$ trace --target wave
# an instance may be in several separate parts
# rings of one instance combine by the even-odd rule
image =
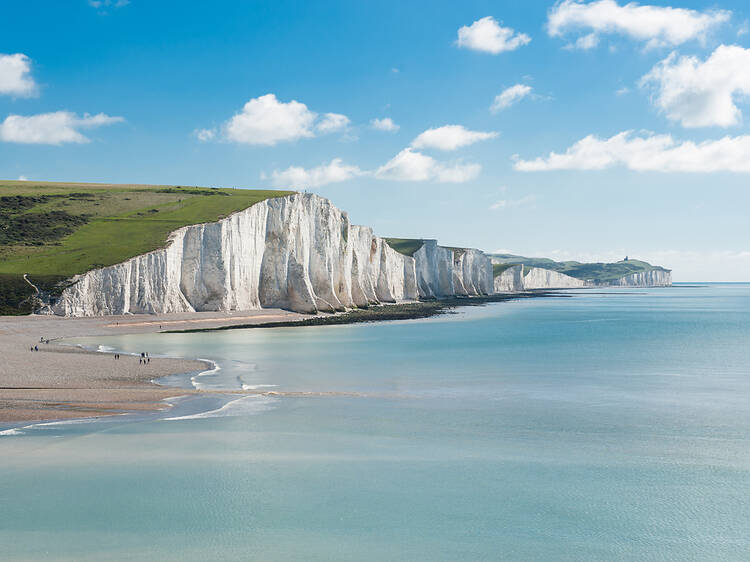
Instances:
[[[213,368],[208,370],[202,371],[191,378],[191,383],[193,387],[197,390],[202,390],[206,388],[206,385],[197,380],[201,377],[213,375],[217,374],[221,369],[218,363],[210,359],[198,358],[198,360],[207,362],[214,366]]]
[[[263,388],[274,388],[278,387],[278,385],[272,384],[253,384],[255,385],[247,384],[242,384],[242,390],[257,390]]]
[[[258,413],[272,409],[272,404],[278,401],[277,399],[264,396],[245,396],[231,401],[216,409],[200,413],[182,416],[163,418],[164,421],[174,421],[198,419],[226,417],[238,417],[258,414]]]

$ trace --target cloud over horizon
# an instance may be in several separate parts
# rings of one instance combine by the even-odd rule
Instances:
[[[634,171],[707,173],[720,172],[750,173],[750,135],[724,138],[696,143],[692,141],[677,141],[669,134],[656,135],[651,133],[636,136],[632,131],[625,131],[604,140],[590,135],[575,143],[563,153],[552,152],[546,157],[540,157],[533,160],[523,160],[517,157],[514,166],[514,170],[526,172],[561,170],[602,170],[618,166]]]

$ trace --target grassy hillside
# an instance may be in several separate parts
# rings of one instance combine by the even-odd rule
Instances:
[[[669,271],[659,266],[655,266],[643,261],[631,259],[614,263],[584,263],[573,261],[559,262],[546,258],[531,258],[507,254],[490,254],[494,262],[502,264],[523,264],[529,267],[537,267],[556,271],[575,278],[602,284],[609,283],[631,274],[655,270]]]
[[[500,276],[503,272],[517,264],[509,263],[493,263],[493,278]]]
[[[424,242],[422,239],[414,239],[392,238],[385,238],[388,245],[395,250],[403,255],[412,256],[423,246]]]
[[[205,188],[181,186],[87,184],[0,181],[0,313],[28,312],[31,305],[20,302],[19,295],[29,296],[35,291],[21,278],[24,273],[41,289],[49,289],[62,279],[96,268],[111,265],[164,246],[171,231],[186,225],[215,221],[265,199],[290,194],[282,191]]]

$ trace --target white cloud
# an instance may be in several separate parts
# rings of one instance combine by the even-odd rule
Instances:
[[[630,88],[626,86],[624,86],[615,92],[617,96],[622,96],[626,95],[630,93]]]
[[[194,134],[200,141],[205,142],[211,141],[215,138],[216,134],[215,129],[195,129]]]
[[[31,60],[24,54],[19,53],[15,54],[0,54],[0,94],[22,97],[30,97],[35,95],[37,91],[37,87],[35,82],[31,76]]]
[[[376,170],[375,177],[379,179],[399,181],[434,181],[450,183],[462,183],[476,178],[481,170],[481,166],[477,164],[471,164],[455,163],[451,165],[447,165],[410,148],[406,148],[387,163]]]
[[[267,94],[247,101],[240,113],[234,115],[224,126],[224,136],[231,141],[245,144],[258,145],[273,145],[283,141],[290,141],[314,136],[313,127],[317,114],[309,110],[305,104],[293,100],[287,103],[280,102],[274,94]]]
[[[415,138],[411,145],[413,148],[433,148],[445,151],[450,151],[482,141],[497,137],[499,133],[493,132],[471,131],[460,125],[448,125],[440,127],[428,129]]]
[[[357,166],[348,165],[343,163],[342,159],[336,157],[330,163],[307,169],[301,167],[291,166],[284,171],[274,170],[271,175],[272,182],[275,187],[285,187],[298,188],[317,187],[328,184],[345,181],[364,174]]]
[[[519,199],[512,200],[506,199],[499,200],[490,205],[490,210],[499,210],[503,209],[516,207],[532,203],[536,201],[536,196],[532,195],[528,195]]]
[[[29,144],[43,144],[60,145],[66,143],[86,143],[90,140],[81,133],[78,129],[89,129],[125,121],[122,117],[112,117],[101,113],[96,115],[85,114],[82,118],[69,111],[60,111],[56,112],[29,116],[9,115],[0,125],[0,141]]]
[[[382,131],[391,132],[395,132],[399,130],[400,126],[395,123],[391,118],[387,117],[386,118],[380,119],[376,118],[371,121],[371,125],[374,129]]]
[[[26,176],[22,175],[21,174],[18,178],[18,181],[28,181],[28,178]]]
[[[633,2],[620,6],[616,0],[598,0],[586,3],[579,0],[562,0],[549,10],[547,28],[550,36],[561,36],[570,31],[576,30],[589,31],[589,35],[610,34],[620,34],[646,43],[646,47],[675,46],[691,40],[705,41],[708,34],[712,29],[730,19],[732,12],[724,10],[713,10],[701,12],[696,10],[648,5],[643,5]],[[590,37],[585,43],[592,43],[594,38]]]
[[[316,129],[321,133],[330,133],[340,131],[345,129],[350,125],[350,120],[346,115],[333,113],[326,113],[320,121],[316,125]]]
[[[599,39],[598,35],[594,33],[591,33],[577,38],[575,42],[565,46],[566,49],[589,50],[597,47],[599,43]]]
[[[696,172],[703,173],[724,171],[742,173],[750,173],[750,136],[727,137],[697,143],[690,141],[678,142],[670,135],[644,134],[636,137],[632,131],[625,131],[607,139],[600,139],[591,135],[575,143],[563,153],[551,153],[546,158],[542,157],[532,160],[517,160],[513,168],[520,171],[579,170],[601,170],[620,165],[635,171],[677,172]]]
[[[502,52],[515,50],[531,41],[528,35],[516,32],[511,28],[503,27],[490,15],[474,22],[471,26],[463,26],[458,31],[457,46],[494,54],[498,54]]]
[[[651,71],[641,79],[640,86],[654,89],[653,103],[671,120],[678,121],[685,127],[697,127],[714,126],[727,127],[739,124],[742,120],[742,113],[735,103],[737,98],[750,94],[750,50],[737,46],[720,45],[704,63],[694,56],[679,57],[674,53],[653,67]]]
[[[490,108],[491,112],[496,113],[508,108],[531,94],[532,89],[529,85],[517,84],[506,89],[498,95],[495,98]]]
[[[325,134],[346,129],[351,121],[346,115],[332,113],[327,113],[320,117],[303,103],[293,100],[289,102],[280,102],[274,94],[267,94],[248,101],[239,112],[223,124],[220,135],[211,134],[212,129],[200,129],[196,133],[201,140],[210,140],[220,137],[224,140],[243,144],[273,146],[280,142],[285,142],[314,137],[318,134]]]

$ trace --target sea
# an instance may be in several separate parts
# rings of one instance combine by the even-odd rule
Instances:
[[[202,395],[177,398],[165,412],[0,428],[0,559],[5,560],[716,560],[750,560],[750,284],[683,284],[669,288],[578,290],[557,297],[528,299],[455,309],[455,313],[428,319],[339,326],[257,329],[76,339],[67,343],[120,352],[208,359],[216,366],[210,371],[167,378],[160,383],[206,390]]]

